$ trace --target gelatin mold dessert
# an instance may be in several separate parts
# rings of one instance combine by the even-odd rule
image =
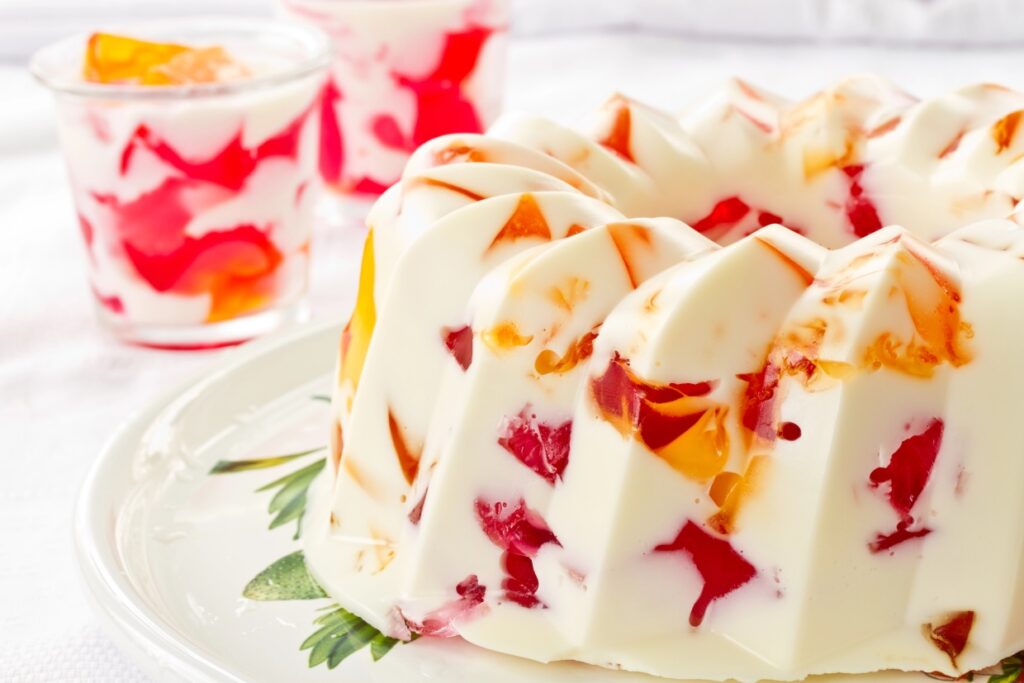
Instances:
[[[922,102],[877,77],[854,77],[796,104],[736,79],[677,118],[615,96],[579,131],[533,115],[505,116],[485,135],[447,135],[421,147],[371,212],[355,310],[341,340],[335,392],[332,455],[307,516],[303,544],[312,573],[329,594],[375,627],[395,638],[459,636],[478,646],[539,661],[573,660],[672,678],[753,681],[898,670],[964,677],[1024,648],[1024,499],[1018,492],[1024,473],[1016,422],[1024,412],[1019,354],[1024,342],[1024,231],[1014,219],[1024,188],[1023,94],[982,84]]]

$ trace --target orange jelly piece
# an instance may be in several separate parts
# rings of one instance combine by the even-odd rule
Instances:
[[[354,391],[358,385],[376,320],[376,309],[374,296],[375,280],[374,270],[375,262],[373,239],[373,232],[371,228],[364,244],[356,301],[352,315],[342,334],[340,373],[339,381],[350,383]]]
[[[88,39],[82,74],[87,81],[112,84],[116,83],[158,86],[217,82],[240,77],[248,73],[221,47],[191,48],[179,44],[150,42],[113,34],[95,33]]]

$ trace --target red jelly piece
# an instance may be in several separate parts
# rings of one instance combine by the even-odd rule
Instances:
[[[787,441],[794,441],[799,439],[802,435],[802,430],[798,424],[791,422],[784,422],[779,426],[778,437]]]
[[[468,370],[472,362],[473,342],[473,331],[470,326],[465,326],[458,328],[442,328],[442,341],[449,352],[463,370]]]
[[[541,607],[546,606],[535,596],[539,586],[539,581],[534,568],[532,558],[513,553],[504,553],[503,564],[507,576],[502,583],[505,598],[527,608]]]
[[[456,592],[459,597],[428,614],[421,623],[407,622],[410,630],[423,636],[446,638],[458,635],[456,623],[472,616],[483,603],[486,596],[486,587],[480,584],[477,575],[470,575],[456,586]]]
[[[533,558],[542,546],[548,543],[560,545],[559,541],[540,516],[526,507],[525,501],[520,499],[514,506],[502,501],[490,503],[478,498],[475,502],[476,513],[482,528],[492,542],[500,548]]]
[[[733,196],[719,201],[707,215],[692,223],[692,227],[699,232],[704,233],[719,227],[726,227],[734,225],[744,218],[750,210],[749,206],[738,197]]]
[[[701,593],[692,607],[689,618],[690,625],[697,628],[702,623],[711,602],[723,598],[758,576],[755,567],[736,551],[728,541],[713,536],[688,519],[672,543],[657,545],[654,551],[663,552],[682,552],[688,555],[701,576],[704,583]]]
[[[418,502],[413,507],[408,514],[409,521],[414,525],[418,525],[421,520],[424,506],[429,488],[424,490],[424,491]]]
[[[650,449],[655,450],[669,444],[696,424],[705,411],[701,409],[680,413],[666,409],[664,405],[688,397],[698,397],[708,395],[716,387],[716,382],[676,383],[661,384],[645,382],[634,375],[629,368],[629,361],[616,353],[604,373],[591,381],[592,395],[605,418],[624,434],[635,434]]]
[[[498,443],[521,462],[552,485],[561,477],[568,463],[572,424],[571,420],[555,425],[540,421],[527,404],[517,416],[506,418],[500,429]]]
[[[482,528],[492,542],[505,551],[502,556],[502,565],[507,575],[502,584],[505,599],[528,608],[547,606],[535,596],[540,584],[533,567],[533,560],[540,548],[547,543],[560,544],[557,538],[538,514],[528,509],[521,498],[513,507],[504,502],[489,503],[477,498],[475,505],[477,516]]]
[[[849,196],[845,206],[846,214],[855,235],[861,238],[880,229],[882,224],[877,208],[871,200],[865,194],[864,189],[860,182],[864,169],[864,165],[851,165],[842,169],[850,180]]]
[[[799,426],[792,423],[786,423],[777,426],[778,418],[777,412],[778,390],[783,374],[801,374],[808,379],[812,377],[817,369],[812,361],[798,352],[790,352],[781,356],[771,353],[757,372],[740,374],[736,376],[747,384],[740,405],[740,419],[742,425],[759,439],[766,443],[772,443],[778,437],[789,440],[799,438],[801,432]],[[785,369],[779,363],[784,363]]]
[[[887,466],[877,468],[871,472],[869,479],[873,489],[888,483],[887,500],[901,518],[895,531],[887,534],[880,533],[868,546],[873,553],[879,553],[912,539],[924,537],[932,531],[926,527],[911,529],[914,519],[911,512],[929,480],[942,442],[944,423],[941,419],[933,418],[923,431],[906,438],[893,453]]]
[[[936,647],[949,656],[953,666],[957,667],[957,659],[966,647],[976,616],[974,611],[960,611],[947,616],[945,620],[939,625],[926,624],[927,631],[930,639]]]
[[[892,455],[887,466],[877,468],[870,473],[870,481],[873,488],[889,483],[887,497],[894,510],[900,514],[902,520],[910,520],[910,512],[928,482],[942,442],[944,423],[941,419],[933,418],[922,432],[906,438]]]
[[[228,230],[207,233],[199,238],[187,237],[176,250],[166,253],[146,253],[130,243],[125,244],[126,253],[138,272],[156,291],[203,291],[201,286],[194,287],[184,286],[188,281],[195,280],[197,285],[201,281],[221,274],[229,277],[236,268],[239,276],[272,271],[282,257],[269,241],[266,232],[247,224]]]

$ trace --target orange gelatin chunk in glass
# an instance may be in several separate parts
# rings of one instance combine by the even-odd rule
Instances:
[[[87,81],[99,83],[117,83],[158,86],[217,82],[234,79],[246,75],[246,70],[232,58],[224,49],[219,47],[193,48],[171,43],[158,43],[105,33],[96,33],[89,37],[83,68],[83,76]]]

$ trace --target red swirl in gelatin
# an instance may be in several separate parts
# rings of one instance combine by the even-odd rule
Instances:
[[[462,87],[474,70],[484,47],[496,30],[490,27],[472,26],[460,31],[446,33],[439,62],[432,72],[422,77],[415,77],[392,71],[391,77],[397,85],[411,93],[415,101],[415,119],[411,130],[404,130],[391,114],[383,113],[374,118],[368,131],[382,147],[410,153],[426,141],[448,133],[478,133],[483,131],[483,123],[473,103]],[[323,178],[329,184],[362,194],[380,194],[398,178],[381,179],[368,177],[345,178],[345,132],[338,118],[338,109],[344,97],[336,83],[330,83],[325,91],[321,109],[323,131],[320,167]]]
[[[110,222],[117,242],[138,276],[157,292],[191,296],[209,294],[211,299],[206,322],[224,321],[272,304],[276,287],[274,275],[285,257],[270,237],[275,225],[250,223],[223,226],[198,236],[186,234],[186,228],[197,215],[235,197],[263,161],[272,158],[297,159],[302,131],[315,107],[309,107],[278,133],[251,149],[243,146],[241,129],[213,156],[198,159],[185,156],[144,124],[137,127],[121,154],[121,173],[128,176],[139,153],[148,153],[177,173],[153,189],[127,202],[105,193],[92,195],[110,214]]]
[[[184,177],[217,185],[234,190],[241,189],[262,160],[274,157],[282,157],[294,160],[297,156],[301,131],[313,111],[312,107],[303,112],[279,133],[253,148],[244,147],[242,141],[242,130],[238,131],[226,145],[210,158],[198,160],[188,159],[144,125],[138,126],[121,155],[121,174],[125,176],[129,172],[135,155],[140,148],[147,149],[163,162],[180,172]]]

